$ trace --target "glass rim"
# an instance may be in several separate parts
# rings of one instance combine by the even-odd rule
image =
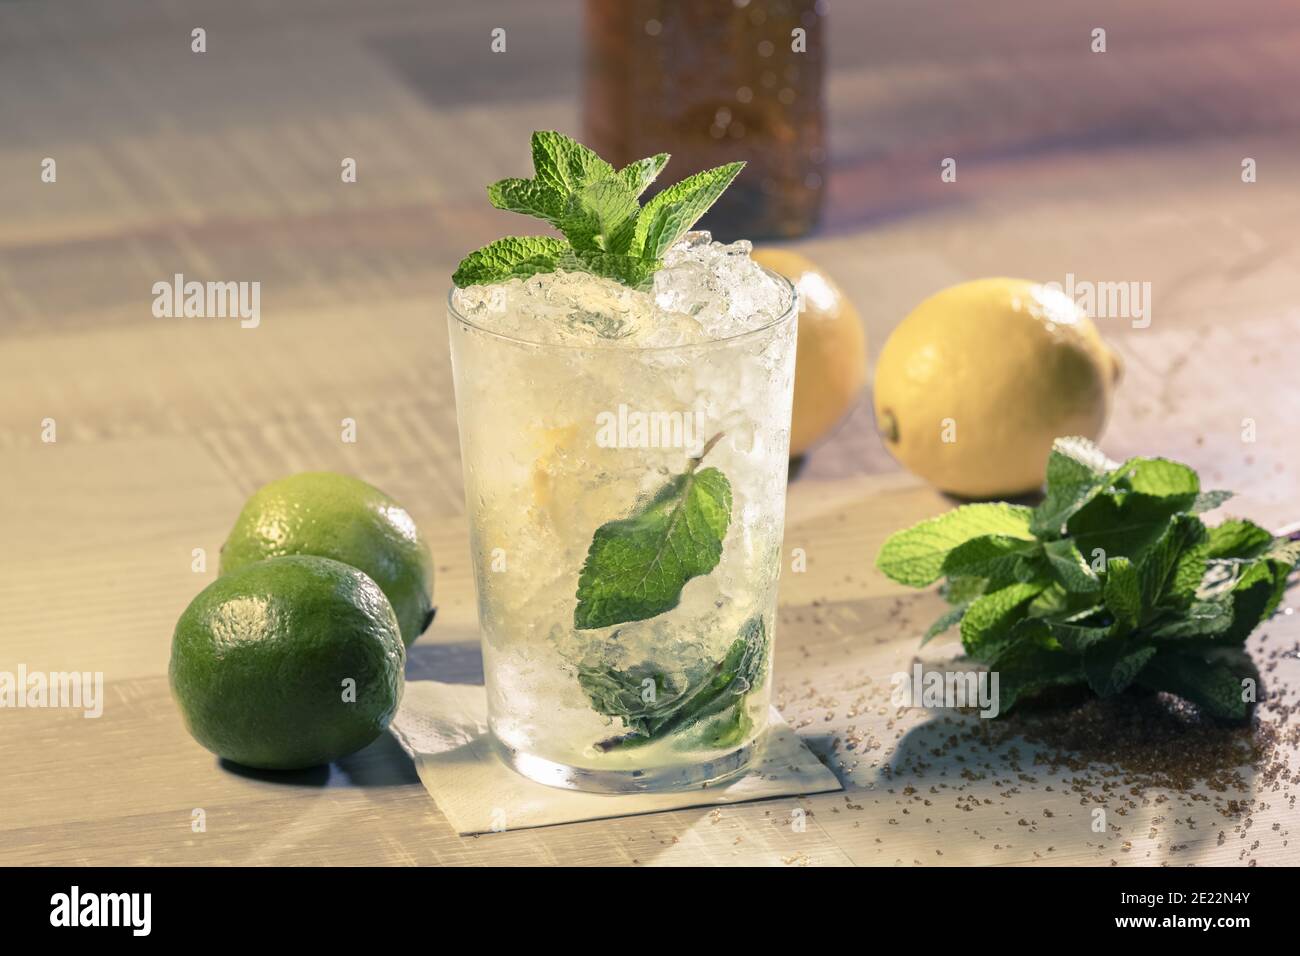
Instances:
[[[760,264],[760,269],[788,289],[790,296],[790,305],[778,316],[756,327],[719,338],[691,343],[637,347],[629,347],[607,344],[581,343],[550,343],[534,341],[488,328],[467,317],[455,306],[454,297],[457,287],[453,284],[447,294],[448,315],[474,330],[494,338],[515,344],[543,350],[584,351],[604,351],[632,353],[643,353],[699,350],[720,347],[762,334],[790,321],[800,310],[800,301],[797,287],[791,279]]]

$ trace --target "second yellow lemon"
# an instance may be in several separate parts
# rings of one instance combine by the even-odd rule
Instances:
[[[1053,441],[1057,436],[1078,435],[1096,439],[1100,435],[1110,409],[1112,389],[1119,376],[1120,364],[1083,310],[1063,292],[1029,280],[991,278],[962,283],[939,292],[916,307],[891,334],[880,355],[875,378],[874,403],[878,427],[889,451],[911,471],[949,493],[973,499],[1032,492],[1043,483],[1045,464]]]
[[[801,455],[832,429],[853,405],[865,383],[866,373],[866,337],[858,313],[836,284],[805,256],[785,250],[755,249],[751,257],[760,264],[790,279],[800,294],[800,308],[790,451],[792,458]]]

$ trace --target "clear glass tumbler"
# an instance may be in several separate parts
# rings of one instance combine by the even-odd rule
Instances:
[[[524,775],[550,785],[607,793],[693,788],[740,772],[756,754],[768,724],[772,652],[781,557],[798,308],[792,288],[789,309],[775,321],[731,337],[685,346],[638,348],[603,340],[589,344],[541,344],[487,330],[449,306],[449,332],[491,733],[504,759]],[[602,587],[619,574],[623,599],[612,601]],[[674,604],[673,586],[689,576]]]

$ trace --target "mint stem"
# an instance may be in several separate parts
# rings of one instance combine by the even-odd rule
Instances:
[[[698,456],[690,459],[688,463],[687,474],[693,473],[704,458],[718,443],[724,436],[725,432],[718,432],[706,442]]]

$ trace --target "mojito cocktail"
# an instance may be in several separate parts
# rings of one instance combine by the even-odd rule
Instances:
[[[685,229],[667,237],[645,276],[604,275],[581,268],[584,256],[567,257],[555,268],[483,282],[467,282],[464,264],[450,302],[449,328],[491,731],[504,757],[522,773],[552,785],[616,792],[697,786],[735,773],[751,759],[768,723],[772,650],[781,549],[798,307],[791,284],[753,263],[748,242],[725,245]]]

